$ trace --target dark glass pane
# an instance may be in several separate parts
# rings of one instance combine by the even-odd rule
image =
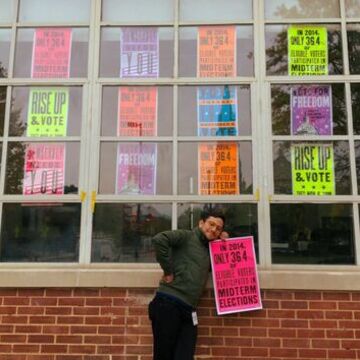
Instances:
[[[184,203],[179,205],[178,210],[178,229],[191,229],[197,226],[200,220],[201,211],[211,208],[221,209],[225,217],[225,230],[229,233],[230,237],[253,236],[257,260],[259,260],[258,256],[258,227],[257,204],[233,204],[229,203],[225,204],[214,203],[210,204],[194,204]]]
[[[348,45],[349,59],[350,73],[353,74],[360,74],[360,64],[359,60],[360,54],[360,24],[349,24],[351,25],[347,25],[347,33]]]
[[[5,87],[0,87],[0,136],[3,136],[4,134],[4,126],[5,116],[6,98],[7,88]]]
[[[95,210],[93,225],[92,252],[92,262],[155,262],[155,258],[151,243],[151,238],[159,232],[171,229],[171,204],[138,204],[130,203],[128,204],[97,204]]]
[[[354,132],[357,136],[358,135],[360,134],[360,83],[353,83],[349,86],[351,86],[351,92],[352,110],[353,122]]]
[[[74,262],[78,261],[80,230],[80,220],[81,204],[65,204],[43,205],[39,204],[4,204],[3,208],[1,234],[1,253],[0,260],[3,262]]]
[[[274,264],[355,264],[352,205],[336,204],[271,204],[271,238],[272,260]]]

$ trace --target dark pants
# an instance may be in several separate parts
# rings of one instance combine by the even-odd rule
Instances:
[[[193,360],[194,356],[197,336],[197,326],[193,326],[192,315],[192,311],[191,307],[182,305],[180,302],[162,295],[157,294],[153,300],[149,303],[149,316],[152,323],[153,337],[153,360]]]

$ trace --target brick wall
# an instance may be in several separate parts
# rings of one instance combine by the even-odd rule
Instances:
[[[0,360],[26,360],[151,360],[151,327],[147,317],[147,304],[153,296],[153,290],[133,289],[108,289],[0,289]],[[211,291],[206,292],[199,310],[199,335],[197,359],[235,360],[270,359],[278,360],[293,359],[360,359],[360,327],[360,292],[276,291],[267,290],[262,293],[264,310],[219,317],[215,315],[214,302]]]

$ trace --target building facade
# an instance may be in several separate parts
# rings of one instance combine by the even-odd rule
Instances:
[[[190,229],[198,223],[200,211],[213,206],[224,210],[230,236],[252,235],[254,239],[264,310],[217,317],[210,282],[200,306],[200,335],[197,359],[360,359],[360,285],[359,278],[360,240],[359,220],[360,180],[360,0],[0,0],[0,306],[0,359],[114,359],[145,360],[151,358],[151,333],[146,310],[161,274],[149,241],[156,232],[169,229]]]

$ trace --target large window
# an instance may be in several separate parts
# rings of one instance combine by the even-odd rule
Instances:
[[[254,235],[258,266],[268,269],[307,267],[318,270],[319,265],[351,267],[358,264],[360,257],[359,203],[360,179],[360,0],[226,0],[63,0],[0,0],[0,262],[43,263],[71,263],[76,268],[86,265],[99,269],[116,267],[119,262],[128,267],[155,263],[150,238],[157,232],[170,229],[189,229],[197,225],[201,210],[211,207],[221,208],[227,217],[226,228],[231,236]]]

